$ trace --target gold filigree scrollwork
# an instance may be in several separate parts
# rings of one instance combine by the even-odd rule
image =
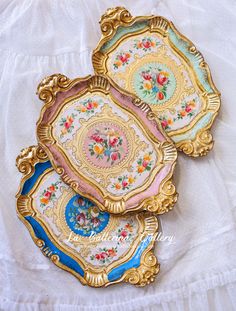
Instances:
[[[189,52],[194,55],[200,66],[203,68],[205,67],[205,62],[203,56],[197,49],[194,45],[191,45],[189,48]]]
[[[140,98],[136,97],[136,99],[135,97],[133,101],[132,101],[135,106],[138,107],[144,112],[148,114],[152,113],[152,111],[150,107],[147,103],[142,101]]]
[[[98,89],[103,90],[107,92],[108,92],[110,88],[110,84],[109,80],[105,77],[104,76],[100,76],[94,75],[96,76],[91,77],[89,81],[89,86],[91,90]]]
[[[57,93],[62,90],[68,88],[69,84],[70,86],[71,81],[69,78],[64,75],[60,74],[53,74],[53,75],[46,77],[42,80],[38,86],[37,91],[39,98],[47,104],[51,102],[55,99]]]
[[[94,68],[97,71],[95,72],[99,74],[103,74],[105,73],[104,69],[105,65],[105,62],[106,56],[100,51],[97,52],[92,55],[92,61]]]
[[[50,258],[53,263],[56,264],[60,261],[60,257],[58,255],[54,254],[50,257]]]
[[[92,285],[94,287],[99,287],[103,286],[108,283],[108,281],[107,274],[105,272],[99,273],[94,272],[87,270],[89,271],[85,271],[85,275],[84,277],[88,285]]]
[[[209,110],[218,111],[220,107],[220,98],[218,94],[211,93],[206,95],[207,97],[207,107]]]
[[[109,8],[102,16],[100,21],[101,29],[103,36],[109,36],[113,34],[119,26],[123,25],[128,24],[132,21],[132,17],[130,13],[126,8],[122,7],[118,7],[114,8]]]
[[[142,255],[141,263],[139,267],[137,268],[133,268],[129,270],[125,273],[124,281],[130,283],[134,285],[141,286],[141,287],[151,283],[155,280],[155,278],[159,271],[160,267],[154,254],[150,251]]]
[[[125,204],[125,203],[123,199],[119,201],[116,201],[116,202],[111,199],[107,198],[106,198],[104,202],[104,204],[106,211],[111,212],[109,213],[119,214],[124,213],[125,209],[126,211]]]
[[[51,126],[50,125],[40,124],[37,127],[37,135],[40,141],[43,143],[53,144],[55,141],[52,136],[51,130]]]
[[[178,143],[177,144],[177,148],[185,153],[186,155],[194,157],[205,156],[213,147],[214,143],[213,138],[209,130],[203,129],[202,131],[198,132],[198,133],[193,141],[185,141]]]
[[[163,156],[164,161],[168,162],[168,161],[172,162],[176,161],[177,157],[177,151],[173,143],[169,142],[165,142],[162,144]]]
[[[44,248],[45,242],[41,239],[37,238],[35,241],[36,245],[41,249],[43,246]]]
[[[163,36],[167,36],[170,25],[169,21],[164,18],[160,16],[155,17],[151,18],[149,23],[151,31],[152,30],[159,30],[162,34]]]
[[[76,192],[81,191],[82,189],[81,185],[80,187],[79,184],[79,183],[75,181],[75,180],[71,178],[66,174],[64,169],[62,167],[58,167],[56,170],[57,173],[61,176],[62,176],[63,180],[66,184],[70,185],[71,188]]]
[[[32,216],[34,213],[31,207],[30,200],[30,198],[28,196],[22,195],[17,199],[17,209],[18,213],[22,215],[24,217],[28,216]]]
[[[59,265],[60,259],[59,255],[53,253],[53,251],[47,246],[45,246],[45,242],[41,239],[36,239],[35,242],[38,247],[39,247],[43,254],[51,260],[54,264]]]
[[[175,204],[177,200],[178,196],[178,194],[174,185],[171,179],[167,180],[165,180],[161,185],[160,187],[159,194],[151,197],[145,200],[143,208],[148,211],[150,212],[154,212],[157,214],[162,214],[167,212],[171,210]]]

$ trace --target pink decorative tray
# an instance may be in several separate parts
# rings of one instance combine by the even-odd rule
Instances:
[[[164,213],[173,206],[177,197],[175,188],[171,181],[176,160],[177,153],[173,143],[165,134],[148,105],[136,97],[122,90],[113,82],[103,76],[91,76],[71,80],[60,74],[45,78],[38,87],[38,95],[45,103],[42,109],[40,118],[37,124],[37,134],[39,143],[44,149],[57,173],[61,175],[62,180],[71,186],[75,191],[96,203],[99,209],[118,214],[138,210],[146,210]]]

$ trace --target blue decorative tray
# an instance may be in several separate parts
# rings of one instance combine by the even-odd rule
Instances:
[[[152,282],[159,270],[159,265],[153,251],[155,239],[157,235],[158,223],[156,217],[146,213],[140,213],[136,215],[122,216],[115,216],[101,211],[89,200],[79,195],[61,180],[59,175],[54,171],[47,156],[40,146],[31,146],[21,152],[16,161],[17,167],[23,175],[17,195],[17,211],[19,217],[28,229],[35,243],[48,258],[59,267],[71,273],[79,279],[82,284],[97,287],[105,286],[123,281],[142,286]]]

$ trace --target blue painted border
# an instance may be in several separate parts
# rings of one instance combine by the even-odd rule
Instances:
[[[127,262],[111,270],[111,271],[108,275],[108,280],[110,281],[114,281],[118,279],[128,270],[132,268],[136,268],[140,266],[140,262],[142,254],[146,248],[147,248],[151,241],[152,237],[149,235],[142,241],[132,258]]]
[[[33,187],[38,178],[42,175],[45,170],[52,167],[50,161],[46,161],[48,162],[38,163],[35,166],[35,171],[33,175],[28,179],[25,182],[22,189],[21,194],[24,195],[28,194],[29,192]]]
[[[58,255],[59,257],[60,263],[61,263],[74,271],[84,277],[84,271],[80,265],[73,259],[57,248],[50,240],[47,235],[45,231],[39,223],[39,222],[34,219],[34,218],[30,216],[26,216],[25,219],[29,222],[33,229],[36,237],[44,241],[45,244],[43,248],[49,247],[47,248],[49,248],[51,252],[50,256],[53,255]]]

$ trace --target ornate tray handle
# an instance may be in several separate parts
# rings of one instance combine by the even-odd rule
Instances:
[[[128,10],[126,8],[122,7],[118,7],[114,8],[109,8],[102,16],[100,21],[101,29],[103,36],[108,36],[112,35],[115,30],[120,26],[124,24],[130,24],[131,21],[132,23],[132,16]]]
[[[150,212],[154,212],[157,214],[162,214],[168,212],[173,209],[178,197],[178,192],[177,194],[176,189],[172,181],[172,179],[168,179],[170,180],[163,181],[160,187],[160,192],[157,196],[153,196],[146,200],[145,199],[144,205],[144,209]]]
[[[144,254],[143,253],[142,260],[142,264],[137,268],[133,268],[129,270],[125,273],[124,280],[126,282],[142,287],[153,282],[154,282],[155,278],[158,273],[160,269],[160,265],[157,263],[157,259],[156,258],[151,251]]]
[[[212,135],[210,131],[205,129],[204,129],[198,133],[194,141],[191,141],[191,140],[178,143],[177,146],[178,149],[183,151],[186,154],[193,157],[203,156],[207,154],[210,150],[212,150],[214,143]]]
[[[23,149],[22,150],[20,154],[16,159],[16,165],[18,169],[21,173],[25,175],[29,175],[33,173],[35,164],[41,161],[44,162],[47,158],[47,156],[44,150],[39,146],[30,146],[30,147]]]
[[[37,91],[37,95],[39,96],[40,100],[44,101],[45,103],[49,103],[55,100],[56,94],[60,91],[64,89],[67,89],[70,84],[71,84],[71,80],[67,77],[65,75],[59,74],[53,74],[53,75],[46,77],[42,80],[38,86]]]

